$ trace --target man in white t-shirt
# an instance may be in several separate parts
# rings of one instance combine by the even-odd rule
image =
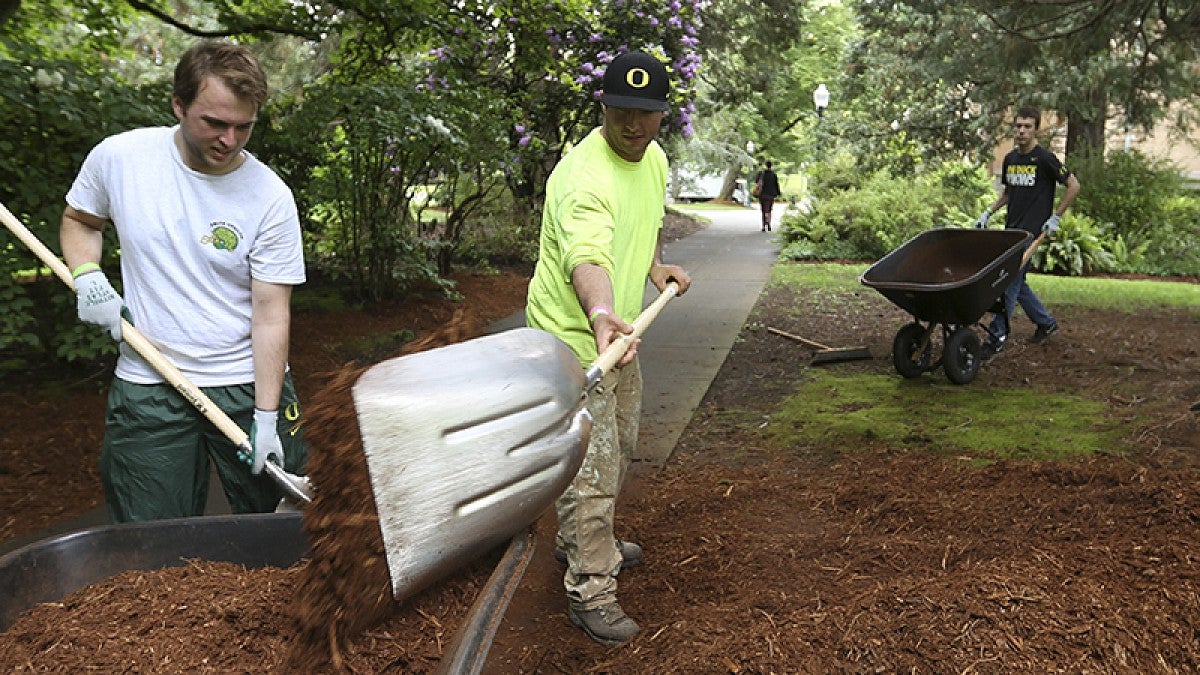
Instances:
[[[183,373],[249,434],[255,453],[247,458],[126,344],[122,343],[109,397],[100,469],[110,516],[116,522],[201,515],[206,504],[210,459],[215,466],[234,513],[272,511],[283,493],[261,470],[268,460],[297,473],[307,458],[300,431],[300,409],[287,367],[291,288],[305,280],[299,219],[291,191],[270,169],[244,150],[268,91],[265,75],[251,51],[240,45],[205,40],[186,52],[175,69],[172,106],[179,125],[138,129],[108,137],[91,150],[68,194],[60,232],[63,254],[74,275],[80,320],[102,326],[119,342],[122,313]],[[101,268],[104,226],[111,221],[118,235],[124,298],[110,284]]]

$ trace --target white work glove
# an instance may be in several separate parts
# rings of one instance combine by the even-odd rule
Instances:
[[[79,319],[84,322],[101,326],[107,329],[113,339],[117,341],[121,341],[121,321],[124,304],[122,297],[117,293],[102,271],[97,268],[83,273],[73,280],[77,298],[77,310]]]
[[[1060,228],[1061,216],[1054,214],[1045,222],[1042,228],[1043,232],[1051,236]]]
[[[981,229],[986,228],[989,219],[992,213],[990,209],[985,209],[984,211],[975,224],[975,227]]]
[[[280,466],[284,465],[284,452],[277,428],[278,411],[267,411],[255,408],[250,436],[253,453],[252,457],[247,455],[239,449],[238,456],[240,460],[250,465],[252,474],[257,475],[261,473],[267,460],[271,460]]]

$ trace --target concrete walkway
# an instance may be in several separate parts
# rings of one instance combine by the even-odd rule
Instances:
[[[657,467],[667,460],[724,361],[768,279],[779,249],[773,233],[761,233],[761,218],[757,207],[743,210],[699,210],[691,212],[712,220],[710,227],[665,247],[663,261],[683,266],[694,282],[686,295],[671,301],[645,333],[639,356],[644,378],[643,416],[636,459]],[[647,304],[657,296],[657,290],[648,285]],[[777,206],[773,215],[777,225],[783,209]]]
[[[670,301],[644,335],[640,355],[644,382],[644,403],[637,459],[640,466],[658,467],[669,458],[678,440],[727,355],[765,283],[779,248],[775,240],[778,227],[771,233],[761,233],[759,212],[757,208],[718,210],[700,209],[689,211],[713,222],[706,229],[666,246],[664,261],[685,267],[694,282],[685,296]],[[40,539],[109,523],[103,506],[37,534],[0,545],[0,554]],[[230,513],[228,505],[214,475],[207,511],[209,515]],[[523,310],[489,327],[491,333],[524,325]],[[657,290],[647,283],[645,305],[657,298]],[[777,226],[784,205],[777,205],[774,215]]]

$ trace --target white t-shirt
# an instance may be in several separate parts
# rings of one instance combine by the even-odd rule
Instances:
[[[305,282],[301,232],[292,192],[276,174],[248,153],[241,167],[225,175],[208,175],[187,168],[174,142],[175,126],[136,129],[105,139],[90,152],[65,199],[72,208],[112,221],[119,236],[124,299],[136,327],[196,386],[223,386],[254,382],[251,342],[251,280],[293,285]],[[115,372],[119,378],[142,384],[162,382],[162,378],[124,342]]]

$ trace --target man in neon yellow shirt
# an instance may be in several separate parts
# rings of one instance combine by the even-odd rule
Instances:
[[[664,210],[668,163],[664,152],[655,140],[668,108],[669,82],[666,68],[652,55],[635,51],[622,54],[612,61],[604,74],[603,123],[563,157],[548,180],[537,266],[529,286],[526,313],[527,325],[550,332],[569,344],[585,368],[615,339],[634,330],[630,323],[640,312],[647,277],[661,291],[671,279],[679,283],[681,296],[691,283],[682,267],[662,263],[660,234]],[[587,406],[595,421],[585,459],[576,478],[556,503],[559,528],[556,555],[568,564],[564,578],[570,619],[596,641],[614,646],[637,634],[639,626],[624,614],[616,599],[618,571],[639,563],[642,553],[639,545],[617,540],[614,535],[615,503],[636,443],[641,408],[642,382],[635,342],[613,371],[607,374],[589,396]]]

